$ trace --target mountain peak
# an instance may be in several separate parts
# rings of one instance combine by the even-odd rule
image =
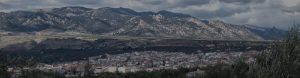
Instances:
[[[76,14],[80,14],[87,11],[92,10],[91,8],[88,8],[76,6],[72,6],[68,7],[56,8],[52,9],[53,14],[54,13],[63,14],[71,13]]]
[[[91,10],[91,8],[89,8],[78,6],[69,6],[67,7],[57,8],[53,8],[56,9],[69,10]]]
[[[105,8],[100,8],[97,10],[108,10],[112,12],[115,12],[120,14],[131,15],[136,15],[139,13],[131,9],[127,8],[120,7],[118,8],[104,7]]]
[[[70,31],[96,35],[115,36],[122,36],[145,37],[168,37],[181,38],[204,39],[231,40],[262,40],[262,36],[268,35],[270,33],[264,33],[267,35],[257,35],[266,31],[255,30],[239,25],[229,24],[219,20],[199,20],[196,18],[186,14],[176,13],[170,11],[164,10],[157,12],[137,12],[131,9],[122,7],[118,8],[104,7],[105,8],[94,9],[82,7],[63,7],[61,8],[55,8],[48,12],[17,11],[5,14],[1,14],[0,23],[0,31],[5,31],[17,33],[50,33],[46,30],[57,30],[62,32],[66,32]]]
[[[160,10],[162,11],[157,12],[157,14],[160,14],[164,16],[175,17],[191,17],[191,16],[186,14],[176,13],[170,11],[164,10]]]

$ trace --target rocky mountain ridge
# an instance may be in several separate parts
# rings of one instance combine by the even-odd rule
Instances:
[[[63,7],[61,8],[55,8],[48,10],[43,10],[43,9],[32,11],[17,11],[6,13],[0,13],[0,30],[2,33],[7,32],[11,34],[22,33],[52,33],[75,32],[98,35],[109,36],[121,36],[144,37],[166,37],[199,39],[220,40],[267,40],[284,36],[285,31],[279,29],[273,28],[263,28],[257,29],[252,26],[248,25],[237,25],[225,23],[221,21],[211,20],[201,20],[192,16],[184,14],[170,12],[165,10],[157,12],[137,12],[133,10],[126,8],[113,8],[107,7],[96,9],[87,8],[83,7]],[[275,31],[274,35],[271,31]],[[269,35],[273,35],[277,37],[274,37]]]

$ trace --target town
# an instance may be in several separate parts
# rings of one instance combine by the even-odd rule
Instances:
[[[96,56],[88,58],[85,60],[69,62],[53,64],[39,64],[34,68],[28,68],[26,69],[42,70],[40,71],[50,72],[54,72],[64,74],[67,76],[76,76],[82,74],[85,70],[86,72],[85,67],[90,64],[92,70],[94,74],[99,74],[105,72],[116,72],[125,73],[129,72],[146,71],[151,71],[165,69],[170,69],[189,68],[206,67],[204,66],[216,64],[218,63],[231,64],[237,61],[242,60],[246,62],[250,62],[254,60],[253,56],[258,54],[259,52],[258,51],[240,52],[222,52],[200,53],[202,52],[192,54],[188,54],[181,52],[164,52],[150,51],[147,51],[143,52],[136,52],[113,55],[108,54]],[[17,75],[19,70],[15,70],[15,69],[11,67],[9,71],[13,72]],[[72,73],[72,72],[76,72],[77,73]]]

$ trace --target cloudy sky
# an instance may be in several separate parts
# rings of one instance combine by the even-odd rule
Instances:
[[[44,8],[48,8],[68,6],[83,6],[92,8],[109,7],[122,7],[129,8],[133,9],[137,11],[153,11],[155,12],[161,10],[167,10],[169,11],[183,13],[192,15],[201,19],[213,19],[222,20],[229,23],[238,24],[249,24],[263,26],[268,27],[272,27],[274,26],[280,28],[286,29],[296,23],[300,24],[300,0],[0,0],[0,11],[7,12],[17,10],[26,10]]]

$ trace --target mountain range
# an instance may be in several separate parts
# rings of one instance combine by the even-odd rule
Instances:
[[[61,7],[63,8],[42,9],[27,11],[0,12],[0,31],[1,35],[13,35],[32,34],[30,35],[43,34],[47,34],[52,33],[52,34],[69,32],[73,32],[96,35],[107,36],[118,36],[141,37],[176,38],[203,39],[208,40],[264,40],[279,39],[285,36],[286,31],[280,29],[274,28],[268,28],[250,25],[239,25],[226,23],[222,21],[216,20],[202,20],[198,18],[185,14],[171,12],[165,10],[157,12],[138,12],[131,9],[125,8],[113,8],[107,7],[95,9],[82,7]]]

